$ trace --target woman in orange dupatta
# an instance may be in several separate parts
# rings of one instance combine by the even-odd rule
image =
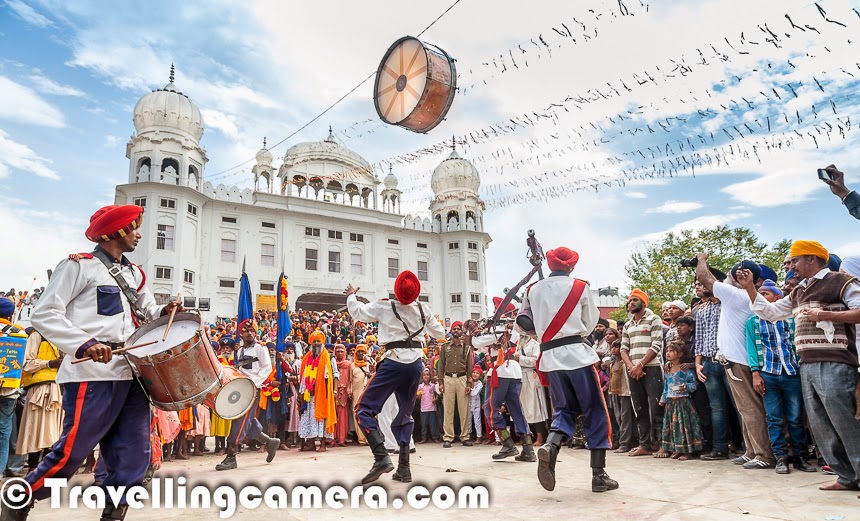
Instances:
[[[299,436],[302,440],[302,451],[316,450],[323,453],[326,449],[326,439],[332,440],[337,419],[333,386],[334,374],[329,353],[322,347],[326,337],[320,330],[316,330],[308,336],[312,348],[303,356],[300,372],[300,407]],[[315,449],[316,440],[320,440],[320,447]]]

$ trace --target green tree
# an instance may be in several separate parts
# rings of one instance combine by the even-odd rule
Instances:
[[[681,267],[681,260],[693,258],[698,252],[708,253],[710,266],[726,272],[740,259],[749,259],[768,265],[780,274],[783,260],[788,252],[791,242],[785,239],[771,247],[759,241],[755,234],[747,228],[730,228],[725,226],[697,231],[685,230],[678,233],[669,233],[661,240],[650,244],[643,250],[632,253],[624,271],[634,287],[640,288],[650,297],[649,308],[658,313],[663,302],[678,299],[689,302],[694,295],[694,269]]]

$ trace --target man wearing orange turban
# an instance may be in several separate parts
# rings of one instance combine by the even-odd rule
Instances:
[[[299,373],[300,415],[298,435],[302,440],[302,451],[309,451],[316,450],[320,452],[326,452],[326,440],[333,440],[337,419],[334,385],[334,372],[328,350],[323,348],[326,336],[318,329],[309,335],[310,347],[303,357]],[[315,448],[317,439],[320,443],[319,448]]]
[[[72,478],[96,445],[100,445],[112,485],[127,487],[140,485],[151,463],[150,420],[150,405],[145,393],[133,378],[132,370],[122,357],[113,357],[113,350],[122,347],[141,322],[183,307],[176,303],[158,306],[146,283],[145,273],[124,255],[135,250],[141,235],[137,230],[142,222],[143,208],[135,205],[112,205],[97,210],[90,219],[86,237],[97,244],[92,253],[74,254],[60,262],[31,315],[33,327],[65,354],[65,360],[59,368],[55,382],[63,385],[65,397],[63,408],[66,419],[60,439],[52,450],[26,478],[32,491],[28,498],[30,503],[12,511],[4,502],[3,516],[15,514],[15,519],[26,519],[33,501],[48,498],[51,492],[45,485],[45,477]],[[117,506],[111,503],[102,512],[102,518],[123,519],[128,507],[123,498]],[[84,363],[72,365],[72,359],[89,359]]]
[[[399,465],[392,479],[403,482],[412,482],[409,458],[413,424],[412,414],[422,371],[422,351],[425,342],[424,334],[428,333],[439,340],[445,337],[445,332],[441,325],[433,316],[429,307],[416,299],[420,296],[421,286],[417,276],[409,270],[399,274],[394,283],[395,300],[380,300],[364,304],[355,297],[358,289],[350,284],[346,289],[348,312],[354,320],[364,322],[379,322],[379,341],[386,349],[374,375],[368,384],[356,406],[356,415],[360,427],[364,432],[374,456],[374,464],[361,483],[365,484],[375,481],[383,474],[395,470],[386,449],[377,418],[388,398],[394,394],[400,407],[390,426],[399,447]]]

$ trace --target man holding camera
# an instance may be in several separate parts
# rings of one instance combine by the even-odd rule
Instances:
[[[776,462],[772,452],[766,418],[766,412],[761,398],[754,389],[746,343],[746,323],[752,313],[746,291],[739,286],[734,278],[740,269],[751,271],[757,285],[761,286],[761,267],[752,261],[744,260],[732,267],[730,280],[732,284],[717,281],[707,263],[708,256],[705,252],[697,254],[696,276],[698,281],[721,302],[721,308],[717,333],[718,360],[725,366],[729,387],[742,420],[742,431],[746,452],[734,460],[735,464],[742,465],[744,469],[760,469],[773,468]]]
[[[857,219],[860,219],[860,194],[853,190],[849,190],[844,183],[844,173],[839,170],[832,164],[824,169],[819,169],[818,174],[820,179],[830,186],[832,193],[841,199],[842,202],[846,207],[851,215]]]
[[[227,439],[227,451],[225,459],[220,463],[216,465],[216,471],[237,469],[236,454],[239,446],[246,438],[255,440],[263,444],[267,452],[267,462],[271,462],[274,458],[280,443],[278,439],[270,437],[263,433],[262,425],[256,417],[259,403],[259,390],[268,378],[272,371],[272,362],[269,355],[268,349],[257,341],[257,325],[251,319],[245,319],[237,327],[240,336],[241,342],[234,352],[234,365],[239,371],[252,380],[257,388],[257,392],[251,408],[242,416],[232,421],[229,435]]]

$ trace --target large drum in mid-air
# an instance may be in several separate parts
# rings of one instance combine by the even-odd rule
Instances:
[[[396,41],[388,50],[381,61],[376,77],[374,91],[374,102],[379,117],[387,123],[404,127],[415,132],[425,133],[437,126],[445,117],[453,101],[456,89],[456,77],[455,60],[438,47],[421,41],[414,37],[406,36]]]

